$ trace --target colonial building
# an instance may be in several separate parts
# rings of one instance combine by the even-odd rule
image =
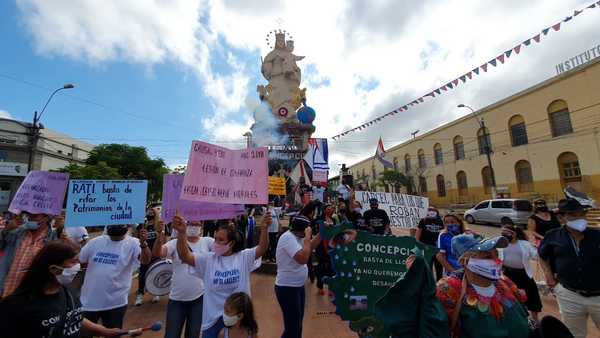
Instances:
[[[28,171],[29,156],[31,152],[31,123],[9,119],[0,118],[0,211],[7,210],[9,203]],[[51,170],[63,168],[71,163],[83,164],[94,146],[48,129],[41,129],[39,139],[32,160],[32,170]]]
[[[542,197],[554,202],[563,197],[562,188],[571,185],[593,196],[596,200],[600,200],[600,81],[600,59],[572,69],[445,125],[439,127],[388,150],[386,157],[392,160],[395,168],[411,179],[413,183],[401,190],[428,196],[432,204],[440,207],[456,204],[471,204],[491,197],[491,171],[486,158],[486,137],[491,147],[491,159],[499,194],[509,197],[530,198]],[[348,173],[353,175],[355,183],[368,183],[371,190],[383,170],[379,161],[371,157],[349,167]],[[487,130],[481,129],[479,121],[483,117]],[[394,187],[379,187],[378,190],[394,190]]]

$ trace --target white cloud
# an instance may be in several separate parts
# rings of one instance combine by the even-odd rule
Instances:
[[[203,93],[211,100],[213,113],[202,121],[202,127],[214,138],[236,143],[251,122],[251,116],[238,117],[233,115],[243,109],[246,95],[256,95],[249,70],[259,67],[242,62],[239,52],[267,54],[264,36],[283,20],[282,27],[294,35],[296,53],[307,57],[299,62],[305,75],[303,85],[308,87],[308,102],[317,112],[315,136],[328,137],[360,124],[371,117],[383,114],[461,75],[558,21],[587,3],[579,0],[549,1],[536,0],[528,1],[507,0],[503,2],[468,0],[461,2],[446,0],[418,2],[409,6],[394,0],[362,1],[358,0],[302,1],[191,0],[155,1],[116,0],[94,1],[67,1],[17,0],[26,24],[40,53],[66,56],[94,63],[123,59],[138,63],[180,62],[194,69],[201,79]],[[533,43],[501,65],[448,93],[368,129],[331,143],[333,165],[344,162],[349,164],[374,153],[376,139],[382,136],[387,148],[408,138],[412,130],[426,131],[466,113],[455,108],[457,103],[464,102],[476,107],[482,107],[554,75],[554,64],[598,43],[596,31],[600,10],[593,9],[564,24],[560,32],[550,31],[540,44]],[[218,73],[211,64],[216,58],[229,67],[228,73]],[[377,80],[377,87],[363,85],[372,80]]]
[[[12,115],[7,111],[5,110],[0,109],[0,118],[11,119],[13,119]]]

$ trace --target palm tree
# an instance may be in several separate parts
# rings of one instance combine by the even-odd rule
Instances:
[[[408,186],[409,180],[404,174],[398,171],[390,169],[385,169],[379,176],[376,183],[377,185],[385,188],[387,193],[389,191],[389,187],[391,186],[397,189],[403,186]]]

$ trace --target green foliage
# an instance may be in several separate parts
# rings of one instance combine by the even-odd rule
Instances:
[[[385,169],[379,176],[377,180],[377,185],[384,187],[394,186],[409,186],[409,179],[402,173],[398,171],[389,169]]]
[[[57,171],[62,172],[69,173],[69,177],[72,179],[121,179],[122,177],[117,169],[109,166],[104,162],[98,162],[97,164],[91,165],[85,165],[71,164]]]

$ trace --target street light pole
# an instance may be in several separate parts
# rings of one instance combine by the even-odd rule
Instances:
[[[32,123],[30,135],[31,136],[30,149],[28,159],[28,173],[32,169],[38,142],[40,134],[40,129],[39,122],[43,113],[46,109],[51,100],[58,91],[75,88],[73,84],[66,84],[52,92],[39,114],[37,111],[34,111],[33,123]]]
[[[483,131],[484,135],[484,151],[486,155],[489,168],[490,168],[490,177],[492,188],[492,198],[496,199],[497,195],[497,189],[495,176],[495,172],[492,165],[491,154],[491,146],[489,143],[489,136],[488,132],[486,128],[484,119],[475,117]],[[464,104],[460,104],[456,107],[461,108],[466,108],[470,110],[474,115],[475,110],[469,106]]]

